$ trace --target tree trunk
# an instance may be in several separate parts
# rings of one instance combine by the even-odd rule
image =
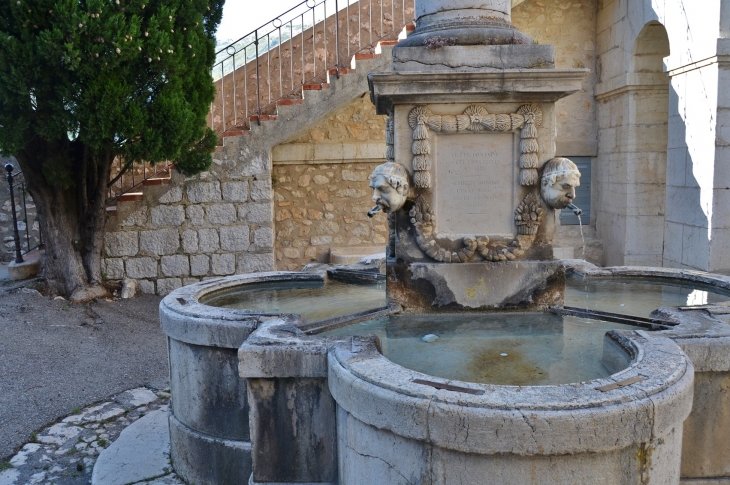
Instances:
[[[112,159],[110,154],[98,157],[88,157],[86,147],[65,143],[52,146],[35,140],[16,156],[24,173],[29,192],[36,206],[45,245],[45,262],[44,275],[49,292],[54,295],[62,295],[73,301],[86,301],[108,294],[103,285],[101,267],[101,257],[105,224],[106,186]],[[58,168],[65,169],[59,174],[55,174]]]

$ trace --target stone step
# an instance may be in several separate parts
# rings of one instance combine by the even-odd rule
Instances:
[[[144,196],[143,192],[129,192],[122,195],[117,198],[117,202],[142,201]]]
[[[165,185],[170,183],[170,178],[169,176],[167,177],[160,177],[150,178],[145,180],[142,185],[144,186],[148,186]]]

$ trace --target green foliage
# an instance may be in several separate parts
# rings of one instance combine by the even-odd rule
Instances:
[[[66,155],[82,152],[91,158],[117,156],[126,160],[155,162],[173,159],[186,173],[196,173],[210,166],[211,132],[206,128],[205,118],[215,94],[210,72],[214,57],[214,35],[222,14],[223,0],[3,0],[0,4],[0,152],[19,154],[40,140],[57,149],[60,156],[44,160],[43,172],[47,180],[63,187],[73,185],[73,165],[78,156]]]

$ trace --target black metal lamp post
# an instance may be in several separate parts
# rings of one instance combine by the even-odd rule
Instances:
[[[12,209],[13,225],[13,231],[16,255],[15,263],[19,264],[24,262],[21,252],[20,238],[18,230],[17,217],[15,207],[13,180],[13,174],[14,166],[9,163],[5,165],[10,192],[10,200]]]

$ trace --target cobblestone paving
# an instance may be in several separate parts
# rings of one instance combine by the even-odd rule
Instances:
[[[0,463],[0,485],[33,485],[37,484],[60,485],[78,485],[91,483],[91,476],[94,465],[100,453],[118,437],[122,430],[141,417],[168,404],[170,396],[167,390],[159,390],[142,387],[119,393],[112,400],[89,406],[45,428],[34,436],[33,442],[28,443],[7,462]],[[148,485],[183,485],[181,481],[172,473],[144,483]]]

